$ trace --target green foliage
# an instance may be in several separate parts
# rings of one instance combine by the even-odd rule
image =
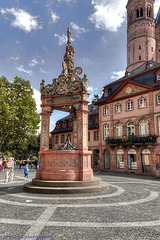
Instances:
[[[99,95],[98,94],[94,94],[94,96],[91,103],[93,104],[97,102],[99,99]]]
[[[33,140],[35,134],[37,129],[38,129],[38,125],[40,121],[40,117],[36,110],[36,103],[33,97],[33,90],[28,79],[27,81],[21,78],[15,77],[14,82],[12,83],[8,81],[4,76],[0,80],[0,126],[0,150],[2,149],[3,152],[9,151],[13,153],[13,155],[21,154],[21,153],[26,151],[28,147],[28,140]]]

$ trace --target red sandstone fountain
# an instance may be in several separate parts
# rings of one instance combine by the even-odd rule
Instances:
[[[82,73],[82,68],[78,67],[74,68],[74,50],[71,44],[71,36],[70,27],[68,27],[67,34],[67,42],[66,51],[62,65],[63,69],[58,78],[53,79],[52,84],[44,85],[45,81],[43,79],[40,88],[42,105],[41,120],[41,136],[39,158],[39,168],[36,173],[36,178],[32,179],[32,183],[25,184],[24,189],[29,192],[44,193],[80,193],[100,191],[108,188],[108,185],[102,183],[99,178],[93,178],[93,171],[91,168],[91,156],[92,152],[88,150],[88,95],[89,97],[88,90],[89,82],[86,73],[82,79],[78,76]],[[56,149],[49,150],[49,135],[50,117],[54,109],[57,110],[69,112],[73,121],[73,145],[70,141],[68,137],[65,144]]]

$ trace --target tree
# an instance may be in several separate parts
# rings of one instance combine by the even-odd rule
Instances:
[[[99,95],[98,94],[94,94],[93,98],[91,103],[93,104],[99,100]]]
[[[38,129],[38,125],[40,121],[40,117],[36,110],[36,103],[33,97],[33,90],[28,79],[27,81],[21,78],[15,77],[14,82],[10,83],[4,76],[0,80],[0,126],[0,150],[4,148],[5,149],[9,148],[10,151],[13,150],[15,154],[21,154],[20,152],[25,150],[27,143],[27,139],[34,135]]]

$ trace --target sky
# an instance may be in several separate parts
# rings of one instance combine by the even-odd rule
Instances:
[[[127,27],[126,14],[126,8],[127,0],[11,0],[0,0],[0,28],[1,32],[0,39],[0,77],[5,76],[9,81],[13,82],[15,76],[29,80],[34,91],[34,95],[37,105],[37,111],[41,112],[40,103],[40,84],[43,78],[46,85],[52,83],[52,79],[58,77],[62,71],[62,63],[67,43],[67,27],[70,26],[71,30],[72,45],[74,50],[75,67],[81,67],[83,71],[82,75],[87,74],[90,83],[89,90],[90,95],[89,100],[91,101],[95,93],[101,95],[104,86],[119,78],[124,76],[125,70],[127,66],[127,53],[126,48],[127,40],[126,25]],[[51,117],[50,131],[53,129],[57,120],[67,115],[67,113],[54,111]],[[160,5],[160,0],[155,0],[155,18]]]

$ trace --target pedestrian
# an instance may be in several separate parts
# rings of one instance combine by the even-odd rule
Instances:
[[[19,169],[21,169],[22,165],[22,160],[20,160],[19,165]]]
[[[1,171],[3,164],[3,160],[4,159],[0,158],[0,171]]]
[[[28,170],[28,165],[26,163],[24,170],[24,179],[27,179],[28,178],[28,174],[29,168]]]
[[[14,172],[14,168],[16,164],[14,160],[15,159],[11,157],[10,160],[10,166],[11,164],[9,174],[9,180],[13,181]]]
[[[5,181],[3,182],[8,182],[9,178],[10,168],[12,167],[11,164],[10,158],[8,158],[4,165],[3,172],[5,168]]]

